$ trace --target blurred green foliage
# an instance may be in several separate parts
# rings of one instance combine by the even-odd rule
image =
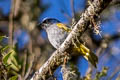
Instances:
[[[1,65],[0,70],[0,75],[1,73],[0,78],[3,80],[9,80],[7,79],[12,80],[17,80],[18,74],[17,74],[20,70],[21,69],[21,65],[19,64],[17,59],[16,59],[15,55],[17,55],[15,49],[11,49],[8,45],[2,46],[4,45],[0,45],[1,46],[0,51],[1,59],[0,64],[1,62],[0,67]],[[5,38],[7,37],[4,36],[0,36],[0,42]]]

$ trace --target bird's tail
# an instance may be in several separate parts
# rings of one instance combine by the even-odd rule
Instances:
[[[82,44],[80,44],[79,47],[75,47],[74,50],[81,54],[83,57],[84,55],[84,58],[90,62],[94,67],[97,67],[98,59],[98,57],[85,46]]]

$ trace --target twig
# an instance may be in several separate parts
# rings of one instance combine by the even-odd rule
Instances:
[[[29,66],[24,78],[26,80],[28,77],[31,71],[33,65],[34,57],[33,51],[32,48],[32,40],[30,38],[30,44],[29,42],[28,48],[30,55],[31,56],[27,58],[29,58],[28,61],[29,62]]]
[[[17,16],[20,9],[20,5],[22,0],[15,0],[15,5],[14,14],[15,18]]]
[[[74,27],[76,23],[75,16],[75,11],[74,4],[74,0],[69,1],[71,2],[71,6],[72,16],[72,22],[71,26],[72,24],[71,28],[73,28]]]
[[[73,19],[75,17],[75,13],[74,4],[74,0],[69,1],[71,2],[71,5],[72,15]]]
[[[71,47],[70,45],[72,44],[72,40],[75,40],[75,36],[76,36],[80,37],[86,29],[86,25],[90,20],[90,16],[93,15],[93,16],[100,13],[101,11],[107,7],[107,5],[113,0],[94,0],[93,4],[92,4],[93,6],[89,6],[86,10],[82,15],[80,20],[78,22],[74,27],[73,29],[66,39],[62,44],[60,47],[61,48],[58,48],[48,60],[34,75],[31,79],[32,80],[43,80],[43,76],[45,79],[49,76],[48,72],[49,70],[49,66],[51,70],[52,69],[53,72],[59,65],[63,63],[65,56],[64,52],[66,52],[67,50],[68,54]],[[94,10],[93,8],[94,7]]]
[[[24,78],[26,80],[28,78],[31,71],[33,65],[34,57],[35,56],[31,55],[31,59],[28,70],[27,71]]]
[[[27,51],[25,49],[25,52],[23,54],[24,60],[22,69],[22,73],[21,76],[24,77],[26,69],[27,57]]]
[[[12,47],[13,42],[12,44],[13,39],[12,41],[13,35],[13,25],[14,27],[13,21],[14,13],[14,9],[15,1],[13,0],[11,0],[11,4],[12,2],[11,6],[12,4],[10,13],[9,18],[9,45]]]

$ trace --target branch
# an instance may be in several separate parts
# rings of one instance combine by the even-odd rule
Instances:
[[[89,6],[86,10],[81,16],[81,18],[78,22],[74,27],[73,29],[66,39],[62,44],[53,54],[43,66],[36,72],[35,73],[33,77],[32,76],[31,80],[43,80],[47,79],[47,78],[49,75],[49,70],[53,71],[59,66],[63,63],[64,59],[66,56],[66,54],[69,55],[69,52],[71,47],[70,45],[72,45],[72,39],[75,43],[75,40],[76,36],[79,37],[82,35],[86,28],[86,25],[89,23],[91,16],[95,16],[101,13],[101,11],[107,7],[107,5],[113,0],[94,0],[92,4],[92,5]],[[67,51],[68,53],[66,53]]]

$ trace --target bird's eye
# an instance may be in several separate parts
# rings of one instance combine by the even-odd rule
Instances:
[[[41,23],[47,23],[49,21],[45,20]]]

